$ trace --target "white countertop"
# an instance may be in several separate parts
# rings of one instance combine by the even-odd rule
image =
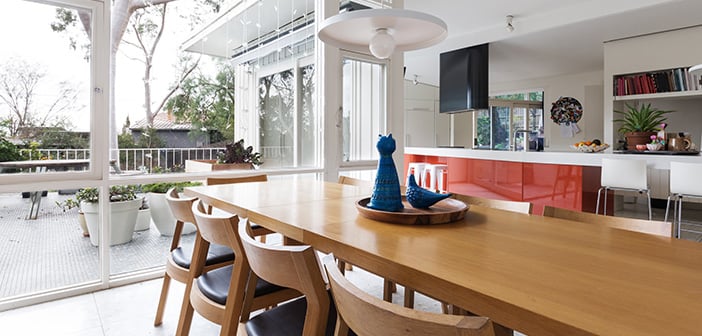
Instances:
[[[634,159],[639,160],[647,160],[649,168],[660,169],[669,169],[670,162],[674,161],[679,162],[693,162],[702,163],[702,156],[698,155],[665,155],[643,154],[613,154],[611,149],[600,153],[586,153],[574,151],[562,152],[553,151],[535,152],[478,150],[459,148],[405,147],[405,154],[462,158],[495,160],[517,162],[590,166],[600,166],[602,158]]]

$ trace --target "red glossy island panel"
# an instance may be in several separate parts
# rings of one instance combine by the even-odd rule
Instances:
[[[447,190],[451,192],[488,198],[533,202],[533,214],[542,214],[544,204],[548,205],[581,211],[595,212],[597,192],[600,186],[600,167],[515,162],[492,160],[444,157],[406,154],[404,162],[406,173],[409,162],[443,163],[448,165],[447,182]],[[610,203],[607,209],[613,209]]]

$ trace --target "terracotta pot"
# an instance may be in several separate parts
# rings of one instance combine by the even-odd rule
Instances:
[[[625,134],[627,145],[627,150],[637,150],[636,145],[641,144],[645,145],[651,142],[650,136],[658,134],[655,132],[629,132]]]

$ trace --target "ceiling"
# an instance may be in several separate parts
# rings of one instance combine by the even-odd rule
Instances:
[[[416,74],[419,82],[438,85],[439,53],[488,42],[490,43],[490,81],[495,83],[603,70],[603,42],[616,39],[702,24],[702,0],[436,0],[404,0],[404,7],[434,15],[444,20],[448,27],[448,38],[435,46],[405,53],[406,79],[413,79]],[[237,47],[247,49],[252,47],[242,43],[266,32],[274,31],[280,23],[313,10],[315,0],[274,1],[238,0],[237,5],[227,10],[188,39],[182,46],[187,50],[229,58],[235,56]],[[506,30],[506,15],[513,15],[514,32]],[[311,30],[295,30],[295,34],[314,34]],[[259,53],[270,52],[261,47]],[[289,38],[299,38],[290,33]],[[369,2],[373,0],[355,0]]]
[[[439,17],[447,23],[449,34],[446,40],[433,47],[405,53],[406,79],[413,79],[416,74],[419,82],[438,85],[439,53],[482,43],[490,42],[490,82],[501,82],[555,76],[603,69],[603,42],[616,39],[702,24],[702,1],[698,0],[495,0],[488,1],[480,0],[405,0],[405,8],[425,12]],[[506,30],[506,15],[513,15],[514,32]],[[690,43],[702,43],[701,39]]]

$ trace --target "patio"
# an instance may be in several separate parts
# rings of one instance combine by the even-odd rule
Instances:
[[[3,252],[0,256],[0,300],[19,295],[23,295],[86,282],[98,280],[99,274],[98,248],[91,245],[89,237],[83,237],[76,210],[64,211],[54,203],[72,197],[72,195],[60,195],[55,191],[51,191],[42,200],[37,220],[25,220],[30,201],[16,193],[0,194],[0,248]],[[149,230],[135,232],[131,242],[110,247],[111,259],[111,274],[115,275],[164,265],[165,259],[172,237],[161,236],[152,223]],[[182,241],[187,242],[194,240],[195,234],[184,235]]]

